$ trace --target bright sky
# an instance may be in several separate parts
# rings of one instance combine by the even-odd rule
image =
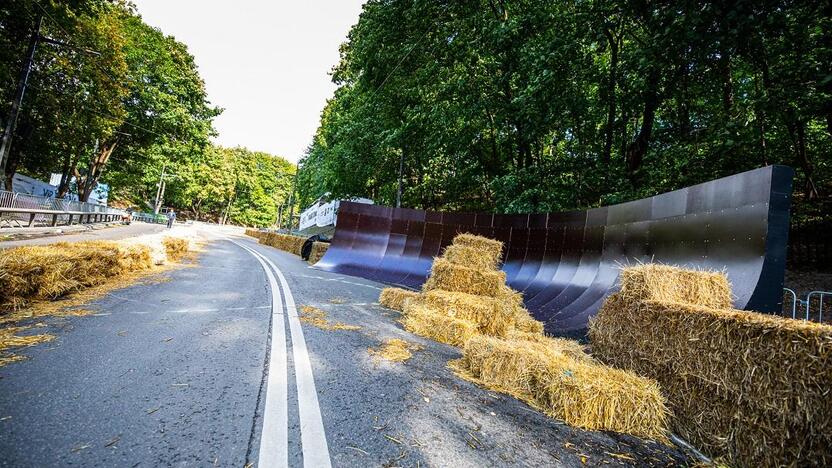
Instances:
[[[331,82],[329,72],[339,59],[339,47],[353,24],[357,22],[363,0],[133,0],[145,22],[186,44],[195,58],[212,103],[226,109],[214,122],[219,135],[215,142],[225,146],[241,146],[282,156],[295,163],[311,141],[327,98],[331,97],[335,87]]]

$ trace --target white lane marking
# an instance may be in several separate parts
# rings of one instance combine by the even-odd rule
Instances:
[[[257,252],[232,240],[227,239],[247,251],[258,260],[265,272],[270,286],[272,301],[272,325],[271,344],[262,428],[257,466],[261,468],[288,466],[288,388],[287,359],[285,327],[280,289],[272,271]]]
[[[314,279],[325,281],[330,281],[353,285],[366,287],[378,290],[381,290],[382,288],[366,284],[354,282],[336,278],[327,278],[319,276],[309,275],[305,275],[301,274],[296,276],[300,277]]]
[[[260,254],[263,259],[269,264],[277,275],[283,289],[287,315],[292,339],[293,357],[297,386],[304,467],[309,468],[331,468],[331,462],[311,365],[301,325],[297,313],[295,301],[285,277],[279,268],[268,258]]]

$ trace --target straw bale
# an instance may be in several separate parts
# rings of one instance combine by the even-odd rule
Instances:
[[[308,261],[309,264],[314,264],[318,262],[324,255],[327,251],[330,244],[325,242],[320,242],[314,241],[312,247]]]
[[[443,258],[454,264],[465,266],[471,268],[490,271],[498,268],[500,262],[499,251],[495,257],[494,252],[481,250],[474,247],[463,245],[452,244],[446,247],[443,252],[442,257]]]
[[[419,292],[392,287],[383,288],[379,298],[379,302],[381,305],[397,311],[402,312],[406,304],[405,301],[418,297]]]
[[[245,232],[246,235],[257,238],[259,239],[264,233],[256,229],[246,229]]]
[[[32,301],[52,300],[71,292],[99,285],[115,277],[150,269],[154,266],[180,259],[191,247],[190,241],[180,236],[169,236],[155,234],[114,241],[91,241],[70,243],[62,242],[41,246],[28,246],[5,250],[0,258],[0,309],[17,309]]]
[[[824,465],[832,463],[832,403],[828,393],[832,385],[832,326],[743,311],[643,298],[670,297],[687,300],[697,296],[713,305],[713,289],[722,289],[724,283],[712,273],[691,271],[681,274],[671,272],[673,277],[702,285],[681,285],[651,277],[668,274],[668,268],[642,269],[633,273],[623,272],[621,292],[609,297],[590,326],[590,337],[594,355],[605,362],[656,379],[668,396],[675,416],[673,424],[675,430],[709,455],[724,457],[737,466]],[[724,304],[730,296],[722,294]]]
[[[435,289],[472,294],[478,296],[497,297],[506,279],[506,274],[502,271],[491,271],[479,270],[454,264],[443,258],[436,258],[431,269],[431,274],[423,288],[425,292]]]
[[[533,318],[525,308],[515,306],[513,308],[515,316],[515,326],[517,330],[524,332],[528,332],[533,334],[542,335],[544,331],[544,323]]]
[[[0,258],[0,305],[16,308],[33,299],[54,299],[72,291],[99,284],[112,277],[127,271],[151,268],[149,247],[141,246],[122,246],[118,243],[106,241],[93,241],[74,243],[60,243],[44,246],[28,246],[5,250]]]
[[[530,332],[520,331],[515,329],[509,332],[506,339],[517,343],[528,342],[538,343],[557,350],[562,353],[576,360],[583,360],[591,362],[597,362],[590,355],[586,353],[585,346],[577,341],[564,338],[550,337],[543,334]]]
[[[493,336],[504,336],[515,326],[515,306],[490,297],[473,295],[464,293],[440,290],[431,290],[422,295],[421,301],[424,305],[447,316],[464,319],[477,324],[480,333]]]
[[[519,307],[524,307],[523,300],[523,296],[521,292],[514,290],[507,285],[503,284],[499,290],[497,296],[500,299],[507,302]]]
[[[654,381],[629,372],[615,369],[587,360],[571,358],[568,353],[573,351],[567,340],[542,343],[497,339],[479,335],[467,340],[462,358],[452,364],[460,375],[494,390],[512,395],[543,411],[548,415],[574,426],[592,430],[610,430],[664,441],[666,436],[668,411],[658,386]],[[565,344],[569,352],[558,345]]]
[[[503,243],[497,240],[475,235],[468,233],[463,233],[454,237],[452,244],[459,246],[469,247],[481,252],[481,255],[495,259],[495,263],[498,264],[502,257]]]
[[[462,346],[469,339],[477,334],[477,325],[471,321],[440,314],[423,305],[410,302],[405,305],[403,324],[405,329],[415,334],[454,346]]]
[[[620,280],[622,286],[620,294],[630,300],[639,301],[654,300],[659,301],[683,303],[716,308],[730,308],[732,304],[732,297],[731,286],[724,272],[716,272],[684,269],[668,265],[652,264],[642,264],[623,269]]]
[[[296,255],[301,255],[301,249],[306,239],[303,237],[282,234],[273,232],[262,233],[259,239],[259,243],[292,253]]]

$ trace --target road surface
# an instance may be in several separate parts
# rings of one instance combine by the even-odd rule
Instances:
[[[162,231],[167,227],[163,225],[136,222],[125,226],[100,227],[76,233],[59,235],[49,235],[45,237],[40,237],[16,240],[0,241],[0,249],[10,248],[28,245],[45,245],[60,242],[72,242],[102,240],[117,240],[145,234],[150,234]],[[11,231],[7,230],[0,233],[1,234],[17,234],[17,231]]]
[[[32,359],[0,368],[0,466],[19,467],[82,466],[239,466],[388,466],[582,466],[613,465],[666,466],[687,462],[679,450],[619,434],[581,431],[545,417],[515,399],[479,388],[454,376],[445,364],[460,355],[457,349],[409,334],[396,322],[397,314],[376,304],[382,284],[315,270],[293,255],[257,244],[251,238],[220,236],[207,247],[193,265],[165,273],[166,281],[135,286],[113,292],[93,305],[100,315],[49,320],[47,331],[57,334],[56,341],[21,351]],[[394,363],[374,359],[367,350],[379,346],[387,338],[400,338],[423,346],[408,362]],[[360,326],[360,330],[324,330],[297,320],[291,307],[290,294],[298,309],[306,304],[325,310],[330,321]]]

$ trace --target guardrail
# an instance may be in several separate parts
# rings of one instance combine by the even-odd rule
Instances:
[[[10,225],[15,221],[19,226],[23,220],[30,228],[37,222],[48,223],[55,227],[59,224],[71,225],[75,222],[80,224],[102,222],[110,222],[120,219],[126,212],[122,210],[80,201],[43,197],[0,190],[0,220]]]
[[[794,320],[802,307],[805,311],[805,315],[803,319],[807,321],[814,320],[814,313],[817,312],[817,322],[823,323],[824,298],[828,297],[832,297],[832,291],[813,290],[806,295],[805,299],[800,299],[794,290],[787,288],[783,288],[784,292],[784,302],[786,297],[791,296],[791,316]],[[817,308],[812,308],[812,298],[817,296]]]

